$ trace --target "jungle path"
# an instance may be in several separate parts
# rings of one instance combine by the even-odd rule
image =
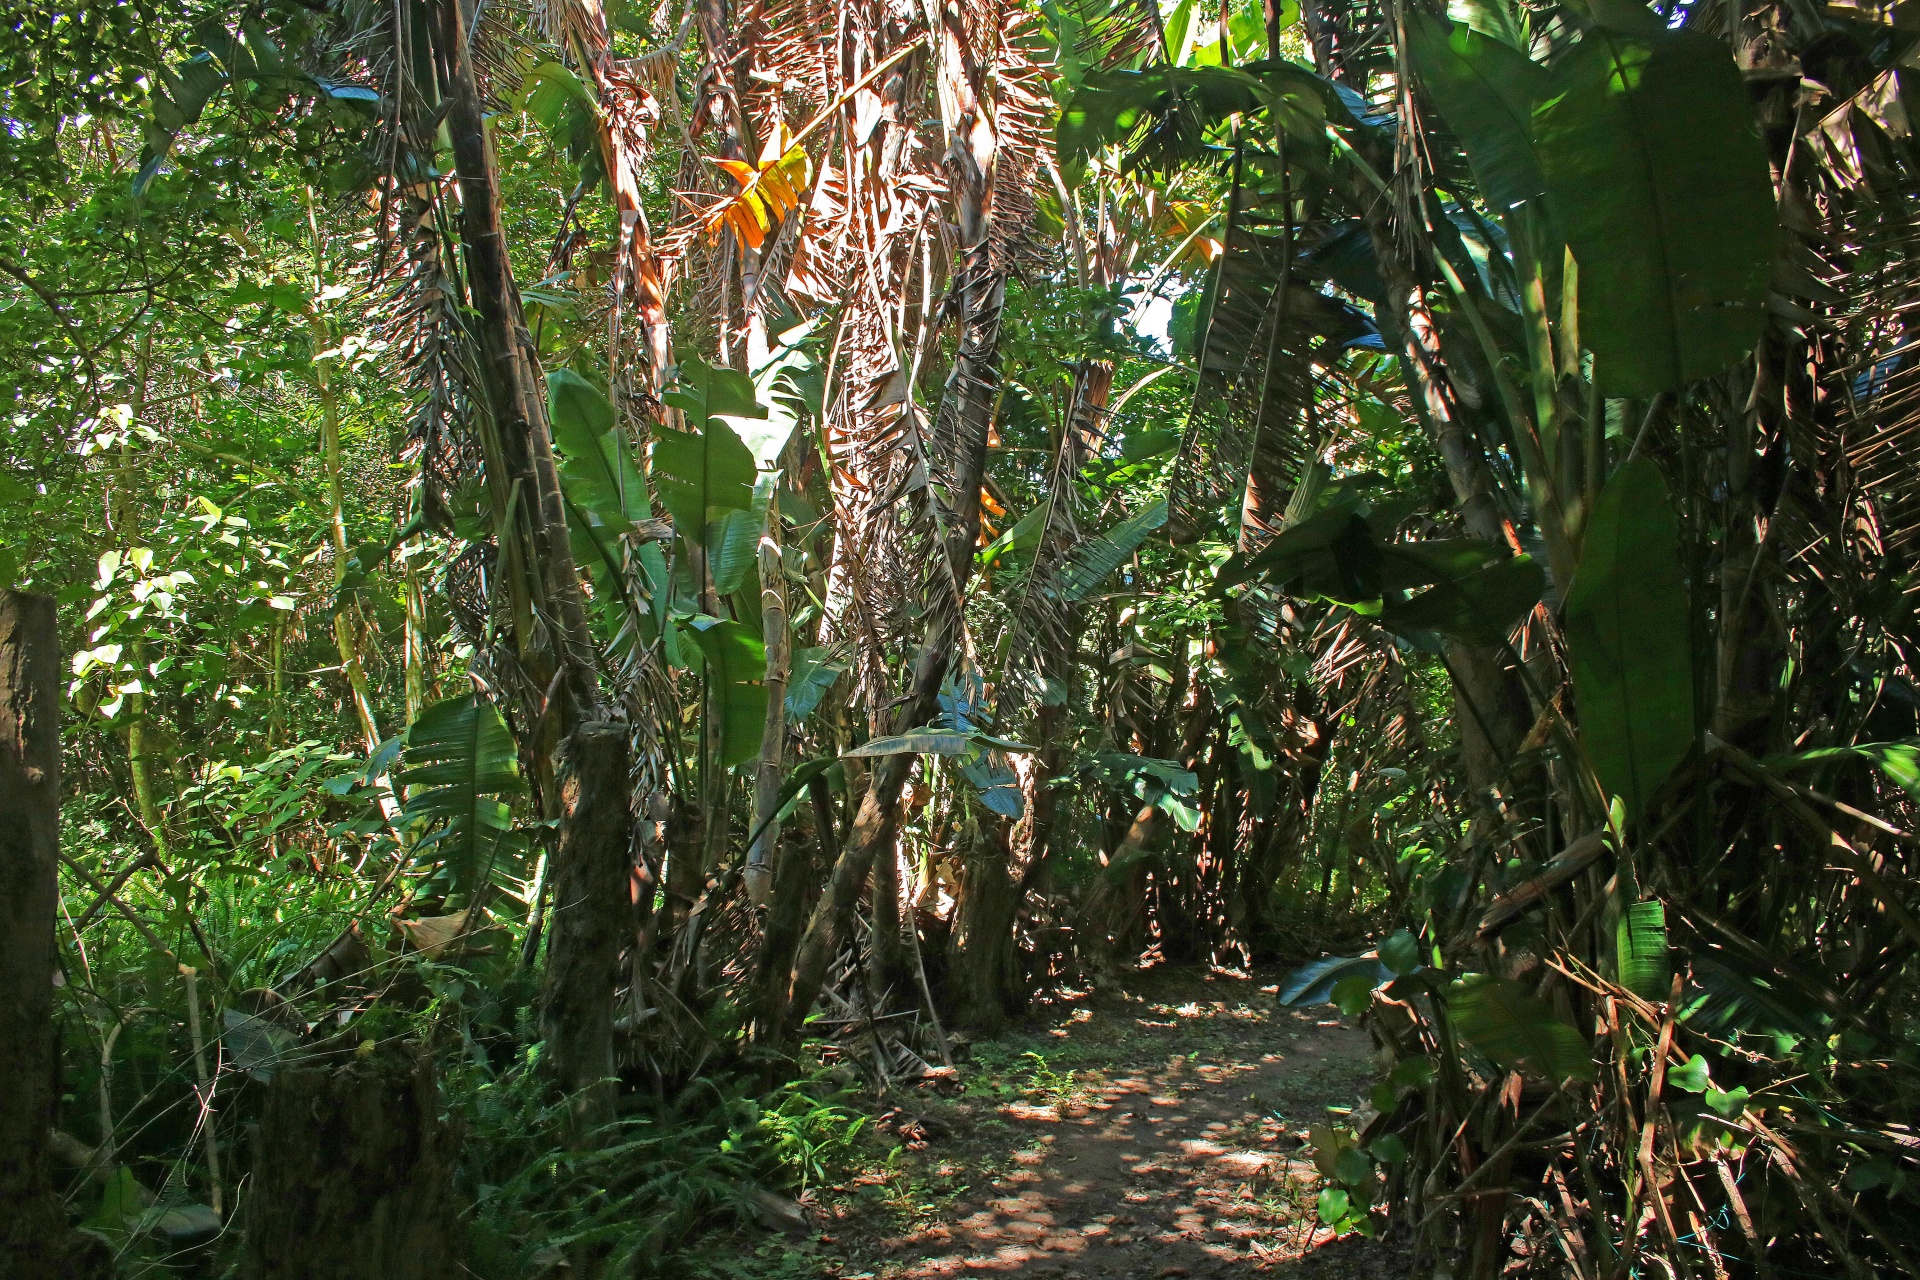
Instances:
[[[887,1165],[873,1168],[823,1196],[833,1215],[818,1246],[836,1255],[831,1273],[853,1280],[941,1280],[964,1277],[1161,1280],[1266,1274],[1290,1277],[1405,1277],[1412,1261],[1405,1251],[1357,1238],[1333,1242],[1312,1211],[1321,1181],[1300,1149],[1307,1126],[1327,1120],[1327,1108],[1358,1106],[1370,1082],[1370,1039],[1329,1007],[1280,1009],[1274,993],[1280,974],[1162,967],[1130,975],[1121,983],[1042,1006],[1021,1032],[973,1045],[957,1097],[935,1097],[922,1085],[878,1123],[909,1142]]]

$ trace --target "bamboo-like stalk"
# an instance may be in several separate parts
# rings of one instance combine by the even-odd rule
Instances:
[[[220,1153],[216,1128],[216,1114],[213,1103],[215,1080],[209,1075],[201,1020],[197,968],[181,964],[179,972],[184,980],[189,1029],[196,1079],[196,1092],[200,1109],[199,1127],[208,1172],[210,1205],[216,1216],[224,1219],[225,1193],[221,1172]]]

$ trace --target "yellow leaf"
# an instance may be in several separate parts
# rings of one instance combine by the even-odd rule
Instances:
[[[757,210],[751,202],[743,200],[735,205],[729,215],[729,222],[733,227],[738,238],[750,248],[758,249],[764,239],[764,233],[756,216]]]
[[[711,208],[704,219],[704,231],[712,239],[723,226],[730,227],[746,246],[758,249],[770,231],[792,212],[800,207],[811,184],[812,166],[804,148],[791,143],[791,133],[784,128],[768,142],[758,166],[734,159],[708,158],[735,180],[740,189]]]
[[[744,191],[752,186],[759,172],[751,165],[744,161],[723,159],[717,159],[713,162],[734,178]]]

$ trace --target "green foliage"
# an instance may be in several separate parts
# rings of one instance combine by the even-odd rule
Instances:
[[[1607,395],[1650,395],[1719,373],[1751,350],[1764,322],[1769,271],[1780,239],[1768,163],[1752,118],[1747,90],[1725,44],[1700,32],[1674,30],[1632,34],[1603,27],[1592,30],[1554,64],[1533,124],[1551,207],[1578,264],[1580,337],[1594,352],[1595,376]]]
[[[1439,14],[1351,9],[1337,82],[1273,57],[1257,5],[1043,4],[1060,42],[1060,189],[996,206],[989,524],[932,722],[868,737],[896,716],[939,577],[934,438],[957,341],[960,257],[881,251],[808,293],[842,230],[952,225],[960,193],[907,147],[899,186],[931,221],[901,224],[892,194],[840,181],[842,128],[893,141],[935,116],[934,75],[852,97],[793,156],[823,180],[757,258],[711,247],[709,287],[668,289],[677,367],[654,367],[662,335],[633,208],[657,245],[697,228],[672,123],[677,50],[629,3],[609,7],[611,64],[492,9],[476,36],[498,158],[499,218],[545,393],[593,652],[596,712],[631,722],[635,837],[672,885],[622,964],[620,1121],[572,1134],[538,1079],[534,1006],[548,903],[500,914],[497,937],[433,956],[416,919],[511,880],[551,797],[552,693],[527,677],[563,617],[508,528],[438,74],[408,79],[373,14],[272,3],[245,13],[28,9],[0,36],[0,580],[58,593],[72,665],[62,848],[63,1124],[86,1140],[116,1115],[123,1167],[88,1215],[158,1266],[162,1218],[204,1197],[192,1047],[177,959],[204,956],[202,1028],[225,1034],[216,1061],[259,1076],[299,1049],[309,1020],[436,1046],[449,1107],[471,1122],[462,1193],[484,1275],[696,1273],[685,1246],[708,1231],[750,1228],[755,1186],[839,1179],[862,1122],[817,1081],[759,1096],[770,1073],[909,1046],[911,1019],[819,1020],[797,1055],[757,1057],[779,908],[809,907],[862,761],[914,752],[921,764],[900,812],[917,928],[980,885],[971,858],[1020,849],[1004,1004],[1151,944],[1177,962],[1335,953],[1289,977],[1288,1003],[1336,1002],[1402,1055],[1365,1139],[1326,1127],[1320,1218],[1371,1231],[1382,1194],[1450,1205],[1524,1143],[1516,1177],[1564,1176],[1575,1205],[1509,1196],[1508,1232],[1563,1242],[1604,1272],[1652,1273],[1716,1241],[1749,1266],[1720,1179],[1700,1166],[1742,1154],[1739,1178],[1782,1273],[1893,1267],[1912,1252],[1912,797],[1917,793],[1902,315],[1912,309],[1906,197],[1920,167],[1898,108],[1913,37],[1837,10],[1730,33],[1720,11],[1456,1]],[[792,668],[768,814],[764,788],[713,773],[756,760],[767,719],[760,572],[785,589]],[[738,836],[784,832],[777,896],[750,909],[730,897]],[[1419,1248],[1460,1273],[1473,1214],[1421,1214]],[[1059,1096],[1074,1087],[1057,1058],[1016,1063],[996,1095]],[[251,1091],[223,1081],[211,1116],[242,1167]],[[657,100],[619,117],[593,72],[626,66]],[[1545,1108],[1502,1095],[1508,1071],[1581,1082]],[[1658,1035],[1677,1047],[1651,1130],[1642,1121]],[[378,985],[312,968],[342,938]],[[615,183],[602,152],[604,122],[640,167]],[[864,965],[838,968],[835,995],[860,1007]],[[1023,148],[1030,126],[1017,93],[1001,141]],[[738,69],[760,83],[766,48],[741,38]],[[1644,1132],[1667,1182],[1635,1174]]]
[[[845,665],[832,660],[831,650],[821,647],[803,647],[793,653],[786,694],[786,714],[790,724],[799,725],[812,715],[827,693],[845,672]]]
[[[548,374],[549,416],[554,444],[563,457],[562,476],[569,500],[589,514],[598,526],[614,534],[628,532],[634,523],[651,517],[645,482],[616,426],[614,410],[602,392],[570,369],[559,369]]]
[[[1554,1083],[1570,1079],[1593,1081],[1597,1073],[1586,1038],[1560,1017],[1546,1003],[1517,982],[1485,974],[1469,974],[1453,982],[1447,990],[1448,1009],[1456,1029],[1468,1044],[1502,1067],[1519,1070]]]
[[[1432,96],[1442,116],[1464,145],[1482,193],[1494,209],[1507,209],[1546,193],[1546,181],[1533,145],[1532,109],[1547,88],[1547,71],[1510,44],[1482,33],[1461,22],[1450,23],[1417,12],[1408,17],[1408,53],[1421,87]]]
[[[638,1100],[630,1112],[581,1142],[562,1142],[568,1127],[565,1105],[553,1100],[530,1052],[504,1071],[472,1081],[463,1107],[470,1129],[467,1146],[477,1156],[463,1173],[472,1205],[474,1272],[488,1280],[514,1280],[557,1256],[572,1259],[574,1269],[599,1277],[685,1275],[697,1260],[701,1235],[722,1227],[753,1228],[757,1225],[756,1184],[803,1186],[835,1175],[865,1124],[816,1081],[795,1081],[755,1101],[736,1080],[703,1081],[670,1100]]]
[[[962,755],[974,749],[974,737],[969,732],[957,730],[916,730],[903,734],[878,737],[842,753],[844,758],[864,758],[903,754]]]
[[[1057,592],[1062,602],[1075,603],[1082,601],[1128,558],[1133,555],[1152,532],[1164,526],[1167,519],[1167,503],[1162,499],[1122,521],[1106,533],[1080,544],[1061,574]]]
[[[1580,569],[1566,597],[1565,618],[1572,678],[1579,703],[1581,744],[1606,794],[1624,800],[1630,818],[1644,815],[1656,789],[1694,746],[1693,657],[1685,639],[1690,633],[1691,613],[1678,559],[1678,523],[1659,467],[1641,458],[1620,469],[1608,482],[1589,519]]]
[[[720,767],[732,767],[755,757],[759,749],[767,708],[765,647],[761,639],[737,621],[694,618],[690,630],[704,660],[704,670],[709,688],[716,693],[711,705],[720,715]]]
[[[1664,903],[1657,901],[1632,903],[1622,914],[1618,925],[1616,946],[1621,984],[1643,998],[1652,1001],[1664,1001],[1669,994],[1670,984],[1669,946]]]
[[[525,845],[515,830],[510,801],[524,792],[514,739],[498,709],[475,693],[438,702],[424,710],[408,731],[397,781],[408,790],[400,823],[423,828],[412,848],[415,862],[430,857],[445,876],[450,891],[471,894],[493,877],[514,872]]]
[[[1394,495],[1370,491],[1367,477],[1358,477],[1326,490],[1321,507],[1288,526],[1250,559],[1237,553],[1223,566],[1217,582],[1224,588],[1257,578],[1283,586],[1292,594],[1320,598],[1348,606],[1400,635],[1435,648],[1434,636],[1443,636],[1496,647],[1540,599],[1545,575],[1528,555],[1504,556],[1500,548],[1465,540],[1391,541],[1392,530],[1408,516],[1411,503]]]
[[[1296,969],[1281,985],[1278,998],[1282,1005],[1301,1006],[1336,1000],[1336,993],[1341,984],[1357,980],[1369,991],[1394,977],[1393,969],[1372,954],[1354,957],[1327,957]]]
[[[1892,782],[1911,796],[1920,796],[1920,742],[1857,743],[1851,746],[1822,748],[1770,758],[1765,762],[1769,767],[1784,770],[1807,768],[1851,758],[1870,761]]]
[[[756,555],[764,522],[762,517],[753,510],[731,510],[708,528],[709,570],[713,578],[716,592],[726,596],[737,590],[752,577],[756,566]]]
[[[655,433],[652,460],[660,496],[681,534],[695,544],[706,545],[712,536],[708,525],[734,511],[751,511],[756,468],[755,454],[741,439],[733,424],[735,420],[766,419],[766,408],[757,401],[752,381],[736,370],[709,366],[696,355],[683,353],[675,389],[667,393],[664,400],[687,415],[688,430],[663,429]]]
[[[1060,114],[1054,147],[1069,181],[1078,181],[1088,156],[1114,143],[1127,148],[1123,168],[1169,169],[1207,154],[1206,131],[1230,116],[1255,109],[1260,100],[1260,83],[1244,73],[1226,68],[1182,69],[1164,66],[1135,71],[1090,74]]]

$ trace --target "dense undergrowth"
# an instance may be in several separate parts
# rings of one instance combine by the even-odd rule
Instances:
[[[994,1039],[1047,1002],[1150,966],[1299,965],[1274,995],[1361,1018],[1380,1055],[1367,1106],[1308,1128],[1315,1230],[1406,1238],[1449,1277],[1920,1275],[1920,842],[1920,499],[1912,24],[1883,6],[1597,2],[1008,0],[918,7],[857,0],[671,0],[668,4],[125,0],[16,6],[0,33],[0,558],[10,657],[0,668],[6,905],[7,1052],[0,1117],[28,1157],[0,1164],[5,1260],[70,1257],[81,1273],[263,1275],[311,1247],[376,1273],[748,1274],[809,1266],[754,1234],[867,1159],[887,1100],[931,1081],[1065,1097],[1070,1066]]]

